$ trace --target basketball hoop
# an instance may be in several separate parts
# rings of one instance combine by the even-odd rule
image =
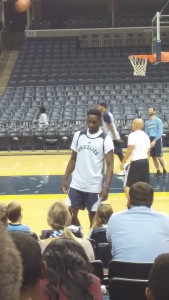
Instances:
[[[146,70],[148,61],[153,64],[154,63],[158,63],[156,59],[156,54],[146,55],[142,54],[144,55],[132,55],[128,56],[129,59],[133,67],[134,71],[133,75],[136,76],[145,76],[146,74]],[[164,62],[169,62],[169,52],[161,52],[161,62],[166,63]]]
[[[148,59],[151,63],[155,62],[155,57],[157,56],[153,55],[131,55],[128,57],[133,67],[134,71],[133,75],[136,76],[144,76],[146,75],[146,71]]]

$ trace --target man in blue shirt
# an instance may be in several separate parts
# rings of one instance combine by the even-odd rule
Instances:
[[[162,253],[169,252],[169,217],[162,213],[152,210],[151,208],[153,201],[154,192],[151,186],[144,182],[139,182],[132,185],[129,191],[128,207],[129,209],[119,213],[114,213],[110,218],[108,223],[106,236],[108,241],[112,246],[112,255],[114,260],[130,261],[143,262],[153,262],[158,255]]]
[[[157,171],[157,175],[159,175],[161,174],[159,166],[159,162],[163,170],[163,174],[165,174],[167,173],[164,161],[162,157],[162,143],[163,125],[161,119],[156,117],[155,114],[155,110],[153,107],[149,107],[148,110],[149,119],[145,124],[145,131],[149,137],[151,142],[151,150],[150,154],[153,160],[155,167]]]

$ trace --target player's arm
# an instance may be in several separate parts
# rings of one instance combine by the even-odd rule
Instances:
[[[100,194],[101,201],[103,201],[107,200],[109,192],[109,187],[112,180],[114,165],[114,156],[113,151],[108,152],[105,156],[106,164],[107,169],[106,167],[106,170],[105,181],[104,185]]]
[[[77,153],[74,151],[73,150],[69,161],[64,175],[62,181],[62,191],[65,193],[67,193],[68,189],[67,181],[70,175],[71,175],[75,168]]]
[[[110,124],[107,124],[108,128],[111,132],[114,138],[116,134],[113,126],[111,122]],[[119,141],[121,140],[116,140]]]
[[[120,169],[124,169],[123,168],[124,163],[128,160],[132,153],[134,149],[135,145],[128,145],[128,147],[123,159],[120,166]]]

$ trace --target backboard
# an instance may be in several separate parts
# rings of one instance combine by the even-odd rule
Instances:
[[[161,10],[161,12],[156,12],[156,13],[152,20],[152,54],[156,54],[156,63],[160,63],[162,61],[161,58],[161,52],[163,51],[162,47],[163,43],[163,39],[162,28],[167,27],[169,32],[169,15],[163,15]],[[163,50],[165,51],[169,51],[169,42],[168,44],[168,49]]]

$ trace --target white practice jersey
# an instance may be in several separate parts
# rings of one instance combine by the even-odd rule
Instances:
[[[129,134],[128,139],[128,145],[133,145],[135,146],[133,152],[132,150],[131,159],[133,161],[143,159],[149,158],[148,157],[148,151],[150,148],[150,140],[148,136],[145,132],[141,130],[137,130]]]
[[[93,193],[100,193],[102,189],[103,182],[104,176],[104,161],[105,155],[109,152],[114,149],[113,143],[110,137],[104,134],[102,130],[100,130],[94,134],[90,134],[88,129],[87,131],[77,132],[74,135],[71,147],[71,149],[78,153],[77,155],[75,168],[70,186],[71,187],[76,189],[82,191]]]
[[[114,118],[111,112],[107,111],[106,111],[102,113],[102,123],[103,131],[107,134],[113,139],[111,140],[120,140],[120,136],[115,124],[114,119]],[[114,132],[114,136],[110,130],[109,131],[108,125],[111,124],[113,128]]]

